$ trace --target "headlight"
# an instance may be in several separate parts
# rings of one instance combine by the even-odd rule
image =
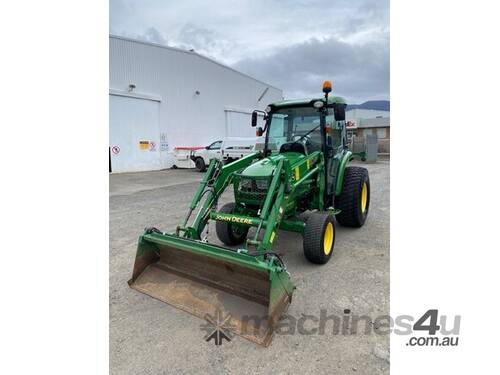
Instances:
[[[252,189],[252,180],[250,179],[242,179],[240,182],[240,189],[243,190],[251,191]]]

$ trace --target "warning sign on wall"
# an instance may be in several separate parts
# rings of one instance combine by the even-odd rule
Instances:
[[[161,133],[160,134],[160,151],[168,151],[168,147],[167,134],[163,132]]]
[[[140,150],[142,150],[146,151],[150,149],[150,145],[149,143],[151,142],[147,141],[141,141],[140,140],[139,145]]]

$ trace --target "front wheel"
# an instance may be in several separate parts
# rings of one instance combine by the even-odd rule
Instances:
[[[246,239],[249,228],[244,226],[224,221],[216,221],[216,230],[217,236],[221,242],[229,246],[234,246],[242,244]],[[221,208],[219,212],[229,214],[235,213],[236,204],[233,202],[226,204]]]
[[[348,167],[345,171],[342,190],[341,194],[335,198],[335,207],[342,211],[336,215],[337,222],[343,226],[354,227],[361,227],[365,222],[369,211],[370,201],[370,184],[368,172],[367,168],[357,167]]]
[[[312,263],[321,264],[326,264],[333,254],[333,250],[335,241],[335,228],[333,216],[325,213],[314,213],[307,219],[303,237],[303,248],[305,257]]]

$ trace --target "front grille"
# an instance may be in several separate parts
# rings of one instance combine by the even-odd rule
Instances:
[[[260,179],[240,178],[238,185],[237,190],[239,198],[246,200],[259,201],[264,200],[267,195],[269,183],[269,179]]]

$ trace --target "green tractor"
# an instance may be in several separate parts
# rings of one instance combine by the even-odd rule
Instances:
[[[273,328],[289,306],[295,288],[281,256],[272,249],[278,238],[278,230],[302,233],[304,254],[308,261],[317,264],[326,264],[334,254],[335,234],[335,218],[338,224],[351,227],[361,227],[367,218],[370,202],[370,182],[366,168],[348,166],[354,155],[348,150],[345,123],[345,101],[339,97],[330,97],[331,83],[327,80],[323,86],[324,97],[310,100],[287,100],[270,104],[265,112],[253,111],[252,126],[256,127],[259,114],[264,116],[264,127],[257,127],[256,134],[265,137],[265,142],[259,144],[255,153],[226,165],[216,159],[212,159],[191,203],[186,217],[173,233],[165,233],[155,228],[147,228],[139,239],[133,274],[129,284],[132,288],[204,319],[222,316],[232,332],[265,346],[272,340]],[[215,221],[216,233],[220,241],[230,248],[207,243],[209,220]],[[234,192],[234,202],[218,207],[219,198],[231,184]],[[306,215],[300,215],[307,211],[313,211]]]

